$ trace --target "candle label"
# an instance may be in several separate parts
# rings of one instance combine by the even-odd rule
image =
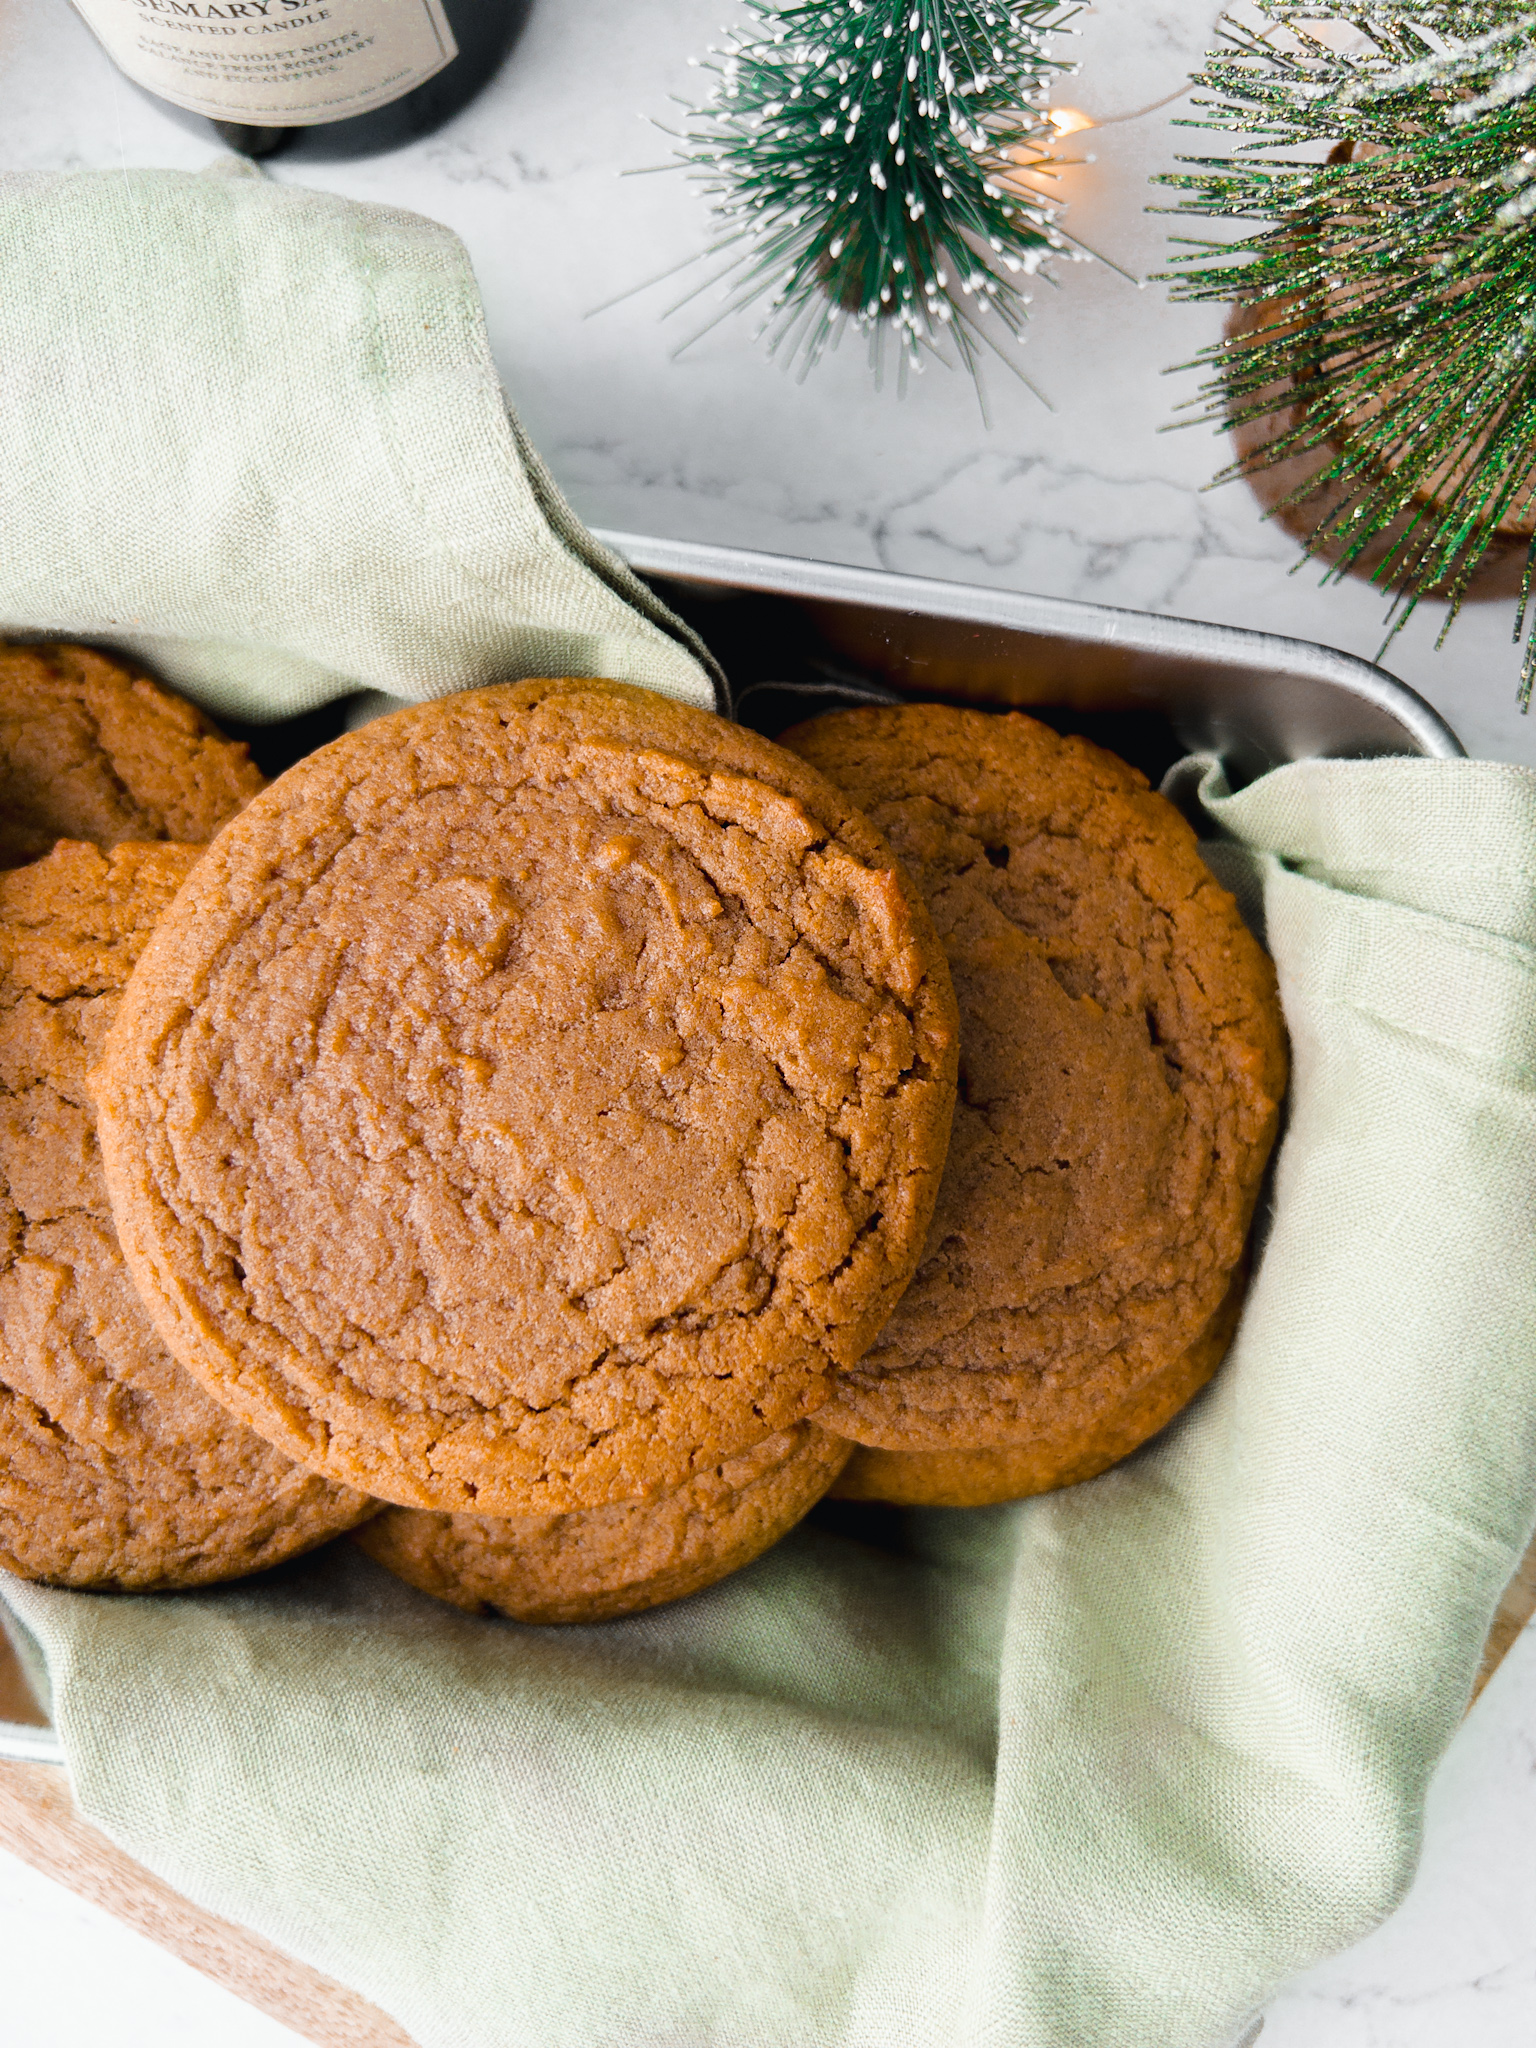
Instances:
[[[167,101],[213,119],[261,127],[318,126],[383,107],[432,77],[457,55],[457,46],[439,0],[166,0],[74,0],[75,5],[117,65],[131,79]]]

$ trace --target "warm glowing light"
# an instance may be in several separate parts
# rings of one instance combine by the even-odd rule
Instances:
[[[1048,110],[1048,121],[1058,137],[1093,128],[1095,124],[1092,118],[1081,110],[1071,107],[1059,107]]]

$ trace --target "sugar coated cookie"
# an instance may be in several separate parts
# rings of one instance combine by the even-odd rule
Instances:
[[[853,1446],[804,1422],[698,1472],[681,1487],[647,1503],[618,1504],[556,1516],[502,1519],[391,1508],[358,1531],[355,1540],[377,1561],[413,1586],[471,1612],[495,1612],[529,1623],[581,1623],[636,1613],[699,1591],[753,1560],[781,1538],[821,1498],[846,1463]]]
[[[17,866],[43,855],[61,836],[109,847],[126,840],[204,843],[265,784],[243,745],[226,739],[203,714],[141,673],[88,648],[60,644],[0,645],[0,867]]]
[[[900,1451],[860,1445],[831,1490],[835,1497],[917,1507],[981,1507],[1053,1491],[1099,1476],[1160,1432],[1213,1376],[1228,1348],[1240,1314],[1241,1283],[1235,1283],[1208,1329],[1172,1364],[1129,1387],[1119,1405],[1092,1399],[1093,1388],[1078,1390],[1078,1399],[1064,1399],[1034,1440],[989,1449]]]
[[[372,1506],[363,1496],[310,1474],[236,1421],[175,1365],[155,1336],[129,1282],[110,1219],[85,1077],[137,953],[199,855],[196,847],[124,844],[112,851],[64,841],[41,862],[0,877],[0,1565],[27,1578],[101,1590],[196,1586],[259,1570],[354,1525]]]
[[[269,1440],[333,1479],[406,1506],[485,1515],[557,1514],[661,1493],[815,1412],[886,1321],[920,1257],[942,1166],[953,1100],[957,1024],[944,954],[886,847],[841,794],[791,754],[728,722],[627,685],[542,680],[471,692],[393,714],[310,755],[254,800],[208,851],[139,962],[96,1076],[107,1181],[130,1269],[162,1338],[184,1366]]]
[[[1111,1418],[1184,1355],[1216,1314],[1237,1265],[1276,1125],[1287,1065],[1273,967],[1203,863],[1191,828],[1133,769],[1099,748],[1024,717],[929,706],[837,712],[795,729],[783,741],[840,785],[889,840],[928,905],[949,957],[961,1011],[960,1093],[940,1200],[917,1276],[872,1350],[841,1374],[823,1425],[885,1449],[948,1452],[1055,1443],[1059,1430],[1090,1434],[1093,1410]]]

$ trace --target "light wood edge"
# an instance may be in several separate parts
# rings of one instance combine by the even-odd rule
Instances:
[[[70,1890],[100,1906],[221,1985],[320,2048],[416,2048],[412,2040],[393,2020],[357,1995],[250,1932],[202,1910],[143,1868],[75,1811],[66,1773],[53,1765],[0,1764],[0,1845]]]
[[[416,2048],[397,2024],[364,1999],[244,1929],[201,1910],[143,1868],[75,1812],[66,1774],[54,1766],[0,1763],[0,1844],[51,1878],[98,1905],[320,2048]],[[1496,1611],[1472,1697],[1474,1702],[1536,1610],[1536,1545],[1533,1541]],[[43,1724],[8,1644],[0,1636],[0,1718]]]
[[[1505,1592],[1489,1632],[1482,1661],[1472,1694],[1474,1702],[1492,1677],[1516,1639],[1536,1613],[1536,1537],[1532,1541]]]
[[[48,1723],[33,1696],[19,1661],[4,1634],[0,1632],[0,1720],[37,1727],[46,1727]]]
[[[1322,481],[1323,473],[1338,455],[1341,446],[1334,438],[1318,447],[1271,464],[1261,458],[1274,436],[1305,424],[1304,396],[1291,386],[1276,386],[1266,397],[1272,409],[1234,429],[1233,446],[1245,469],[1244,478],[1266,513],[1296,541],[1309,546],[1321,523],[1350,500],[1350,486]],[[1523,520],[1518,530],[1495,530],[1471,576],[1464,596],[1470,601],[1508,600],[1521,591],[1532,538]],[[1224,338],[1230,345],[1276,323],[1284,302],[1272,300],[1234,306],[1225,324]],[[1374,580],[1391,550],[1408,530],[1412,514],[1392,522],[1351,561],[1347,574]],[[1313,557],[1320,563],[1336,563],[1344,549],[1335,538],[1317,542]],[[1286,502],[1316,478],[1317,483],[1294,503]],[[1396,589],[1402,579],[1393,577],[1383,588]],[[1444,591],[1435,588],[1426,594],[1439,597]]]

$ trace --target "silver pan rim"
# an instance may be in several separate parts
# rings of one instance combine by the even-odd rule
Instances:
[[[789,597],[869,605],[1173,659],[1182,657],[1232,669],[1266,668],[1336,687],[1372,705],[1400,725],[1424,757],[1465,759],[1465,748],[1448,722],[1416,691],[1373,662],[1318,643],[1249,629],[1101,605],[703,542],[683,541],[598,528],[593,535],[641,575],[671,577]]]

